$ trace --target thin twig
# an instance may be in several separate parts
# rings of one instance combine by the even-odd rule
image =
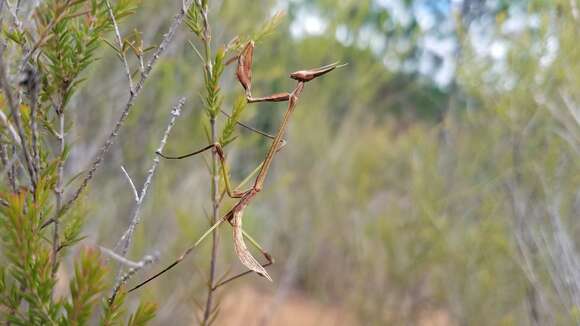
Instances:
[[[4,91],[8,106],[10,109],[13,117],[20,142],[19,143],[22,150],[24,156],[27,169],[32,183],[33,189],[36,189],[36,180],[34,171],[30,155],[28,152],[25,140],[25,134],[22,123],[20,110],[18,109],[9,85],[8,80],[6,75],[5,66],[2,53],[0,53],[0,85]]]
[[[26,82],[30,98],[30,126],[32,135],[32,144],[31,148],[33,159],[33,167],[37,176],[37,178],[40,173],[40,151],[38,141],[39,137],[37,119],[37,113],[38,103],[37,103],[39,87],[38,86],[38,82],[39,82],[37,74],[33,69],[27,70]]]
[[[13,139],[17,145],[21,145],[20,137],[19,137],[17,132],[8,119],[3,111],[0,111],[0,118],[2,121],[6,126],[8,128]]]
[[[174,38],[178,28],[181,24],[186,13],[193,3],[193,0],[188,0],[183,3],[182,7],[174,18],[172,23],[156,51],[148,62],[145,70],[141,73],[141,77],[136,85],[134,90],[130,95],[121,115],[111,133],[105,141],[92,163],[90,168],[87,174],[78,188],[74,193],[72,197],[64,206],[58,214],[61,215],[66,212],[85,190],[92,179],[96,171],[100,165],[105,155],[110,149],[119,133],[133,106],[136,99],[143,87],[145,82],[148,78],[153,67],[158,60],[168,47]]]
[[[131,185],[136,201],[132,212],[131,221],[129,227],[115,246],[114,251],[121,246],[120,253],[118,255],[113,252],[117,258],[123,259],[127,253],[131,242],[134,231],[140,220],[139,212],[160,162],[159,156],[155,155],[151,166],[148,172],[140,194],[139,195],[134,184],[130,177],[124,168],[122,168]],[[177,117],[180,116],[182,107],[185,103],[185,98],[182,97],[172,108],[170,115],[169,122],[164,132],[158,148],[157,152],[162,152],[172,129],[175,124]],[[124,285],[133,274],[146,265],[141,266],[133,266],[127,273],[122,274],[123,267],[120,267],[115,287],[113,289],[109,302],[111,304],[123,284]]]
[[[7,174],[8,180],[11,187],[12,191],[15,191],[16,187],[15,181],[11,172],[12,172],[14,162],[19,158],[15,154],[10,160],[8,153],[8,145],[1,142],[0,147],[0,161],[2,162],[4,169],[0,174],[0,178],[3,178],[4,174]]]
[[[59,131],[58,135],[59,151],[57,174],[57,182],[54,190],[56,198],[56,212],[54,218],[54,222],[52,246],[52,270],[53,276],[56,272],[58,267],[58,261],[57,256],[60,245],[59,236],[59,217],[58,213],[62,208],[63,202],[64,188],[63,184],[64,176],[65,154],[66,147],[65,136],[65,113],[62,107],[57,110],[59,121]]]
[[[137,190],[133,181],[124,167],[125,166],[121,166],[121,169],[127,179],[132,191],[135,198],[135,202],[138,203],[139,203],[139,195]]]
[[[139,195],[133,185],[136,198],[136,202],[132,212],[130,225],[121,238],[115,246],[115,250],[120,247],[120,255],[124,257],[127,252],[131,242],[133,233],[140,220],[140,215],[139,215],[141,207],[152,181],[154,175],[159,165],[160,159],[156,154],[153,159],[153,163],[148,171],[145,181]],[[180,115],[182,107],[185,103],[185,98],[181,98],[178,103],[173,106],[170,119],[161,140],[157,151],[163,151],[169,135],[176,121],[176,118]]]
[[[124,51],[123,50],[123,42],[118,25],[116,21],[112,7],[109,1],[105,0],[106,5],[108,9],[108,12],[112,22],[119,47],[119,54],[122,59],[129,85],[129,92],[133,94],[133,82],[129,65]]]
[[[142,266],[141,262],[135,262],[128,259],[124,257],[119,255],[112,250],[109,249],[101,246],[99,246],[100,250],[106,254],[111,258],[116,261],[130,268],[137,268],[142,267]]]
[[[20,9],[21,3],[22,5],[22,0],[17,0],[15,10],[15,14],[18,15]]]
[[[9,160],[6,152],[4,146],[6,145],[2,145],[1,147],[0,145],[0,157],[3,165],[3,169],[0,173],[0,180],[2,180],[5,174],[7,174],[9,179],[9,181],[13,189],[17,188],[16,187],[14,183],[14,181],[11,175],[10,176],[10,171],[13,165],[18,159],[17,155],[13,157]]]
[[[152,255],[148,255],[144,256],[142,260],[137,263],[132,267],[124,274],[119,278],[113,288],[112,293],[108,300],[109,304],[113,303],[115,298],[122,286],[126,284],[129,279],[137,272],[147,266],[155,262],[159,259],[159,254],[155,253],[157,254]]]
[[[61,10],[57,16],[52,19],[46,28],[42,32],[40,37],[34,44],[30,50],[24,55],[19,67],[18,71],[23,71],[24,67],[28,64],[28,62],[36,50],[40,48],[40,47],[45,41],[48,36],[48,34],[56,24],[60,22],[64,18],[66,17],[66,10],[70,4],[71,4],[72,0],[67,0],[62,6],[55,11]],[[15,19],[17,20],[17,15],[15,15]],[[16,25],[21,28],[21,23],[20,26]]]
[[[4,9],[6,0],[0,0],[0,26],[4,26]],[[6,40],[7,39],[4,38],[0,39],[0,54],[2,54],[6,48],[7,46]]]
[[[8,7],[8,10],[12,17],[13,21],[13,25],[20,31],[21,31],[22,25],[21,21],[19,20],[18,16],[19,2],[13,9],[10,3],[11,2],[6,2]]]
[[[208,291],[203,317],[203,325],[207,325],[213,310],[213,285],[216,274],[217,260],[217,254],[219,239],[217,229],[212,230],[212,244],[209,270]],[[204,6],[199,0],[197,4],[201,12],[203,19],[203,32],[202,37],[205,53],[205,64],[206,84],[217,76],[213,76],[211,46],[211,31],[208,18],[208,9],[207,2]],[[220,202],[219,197],[219,182],[218,159],[218,153],[212,150],[211,169],[211,183],[210,192],[212,207],[211,224],[215,225],[218,219]],[[212,144],[217,143],[217,135],[216,116],[212,113],[210,117],[210,134]]]
[[[201,61],[205,66],[205,63],[206,59],[202,56],[200,52],[197,48],[193,42],[189,41],[188,42]]]
[[[3,15],[5,0],[0,0],[0,23],[4,22],[3,21]]]

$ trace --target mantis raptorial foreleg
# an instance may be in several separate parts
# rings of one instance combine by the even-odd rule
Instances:
[[[235,188],[231,190],[231,185],[227,171],[227,165],[221,144],[217,143],[215,144],[209,145],[203,148],[187,154],[179,156],[167,156],[157,151],[157,154],[166,159],[184,159],[204,152],[213,148],[217,153],[221,164],[221,173],[224,179],[225,189],[222,194],[222,198],[226,194],[232,198],[240,198],[247,192],[251,190],[251,188],[245,191],[237,190],[247,183],[256,174],[261,170],[264,162],[260,163],[257,168],[253,171]],[[271,256],[248,234],[244,231],[242,231],[244,236],[259,250],[270,263],[273,263]],[[281,150],[285,145],[285,141],[281,141],[277,149],[277,151]],[[213,230],[217,225],[221,224],[222,220],[221,220],[209,229]],[[206,233],[203,237],[210,233]]]
[[[178,156],[169,156],[164,154],[160,152],[155,153],[165,159],[174,160],[183,159],[191,157],[204,152],[211,149],[215,150],[218,155],[220,163],[220,172],[224,180],[225,187],[224,192],[226,194],[231,198],[241,198],[249,189],[245,191],[239,191],[238,189],[248,182],[262,167],[264,162],[260,163],[256,169],[250,173],[251,174],[235,188],[232,189],[228,171],[227,163],[225,158],[225,154],[222,147],[220,143],[215,143],[190,153]],[[283,139],[278,142],[281,144],[277,147],[277,151],[281,150],[287,143]]]
[[[227,193],[229,197],[234,198],[240,198],[243,196],[243,192],[238,192],[231,189],[229,177],[227,171],[227,164],[225,160],[225,155],[221,146],[218,142],[207,146],[194,152],[179,156],[168,156],[161,153],[157,152],[158,155],[166,159],[182,159],[190,157],[204,152],[208,150],[212,149],[216,152],[220,162],[221,172],[224,179],[225,187]]]

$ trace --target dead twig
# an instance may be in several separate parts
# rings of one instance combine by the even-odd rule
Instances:
[[[122,261],[126,262],[130,262],[132,266],[126,273],[121,275],[118,279],[114,287],[113,288],[112,293],[108,300],[109,304],[113,303],[115,298],[122,286],[126,284],[129,279],[139,271],[149,265],[155,262],[159,259],[159,255],[160,254],[156,253],[152,255],[147,255],[142,258],[139,262],[132,262],[125,259]],[[118,256],[115,258],[123,258]],[[114,252],[109,252],[112,253],[114,254]]]
[[[5,66],[2,53],[0,53],[0,85],[4,91],[8,106],[11,111],[12,116],[14,120],[18,137],[18,142],[22,151],[25,161],[27,170],[30,178],[33,189],[37,188],[36,187],[36,176],[34,170],[31,156],[27,149],[24,128],[22,124],[22,120],[20,110],[18,109],[16,101],[15,101],[6,75]]]
[[[133,234],[136,227],[140,221],[140,210],[151,184],[160,162],[159,156],[155,155],[151,166],[148,172],[139,195],[134,183],[125,169],[122,169],[131,187],[135,200],[135,204],[132,211],[129,227],[122,236],[115,246],[112,252],[116,257],[113,258],[124,259],[127,253],[131,243]],[[172,108],[170,115],[169,121],[161,139],[160,144],[157,151],[162,151],[164,148],[170,133],[178,117],[180,116],[182,108],[185,103],[185,98],[181,98]],[[115,287],[114,286],[110,301],[111,303],[123,284],[136,272],[144,266],[132,266],[128,273],[122,274],[123,266],[120,266]],[[119,254],[114,253],[118,250]]]
[[[120,248],[120,255],[124,257],[128,251],[134,230],[140,221],[140,210],[158,167],[160,162],[159,156],[155,155],[153,159],[153,163],[149,169],[142,188],[141,189],[140,194],[138,194],[135,186],[131,179],[124,169],[123,169],[131,185],[135,198],[135,205],[132,212],[129,227],[115,246],[115,249]],[[177,119],[181,113],[182,108],[185,103],[185,98],[181,98],[173,107],[170,114],[170,118],[157,150],[159,152],[163,150],[167,141],[169,135]]]
[[[119,49],[119,55],[123,63],[126,75],[128,80],[129,86],[129,91],[131,95],[133,92],[133,82],[129,65],[124,51],[123,50],[123,40],[121,36],[119,28],[115,18],[113,10],[109,0],[105,0],[105,3],[108,9],[108,12],[111,19],[112,24],[114,28],[116,38],[118,43]]]

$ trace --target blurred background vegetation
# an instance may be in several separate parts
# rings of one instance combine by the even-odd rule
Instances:
[[[279,153],[262,193],[246,211],[245,226],[277,260],[270,269],[274,284],[252,274],[219,289],[218,298],[222,305],[218,324],[237,325],[255,324],[468,325],[568,325],[580,323],[580,261],[577,252],[580,182],[580,3],[576,0],[446,0],[262,0],[258,1],[209,1],[214,45],[225,44],[236,35],[248,35],[280,9],[287,13],[274,33],[257,43],[254,55],[254,94],[263,95],[292,89],[288,73],[337,61],[349,64],[308,86],[303,94],[287,134],[288,145]],[[133,198],[119,167],[123,164],[135,180],[143,180],[172,106],[181,95],[188,99],[164,152],[181,154],[206,145],[202,65],[187,41],[196,42],[183,26],[162,61],[155,67],[136,106],[84,202],[87,212],[84,242],[112,248],[128,225]],[[133,278],[135,283],[171,261],[208,228],[209,194],[208,156],[178,161],[162,161],[143,211],[129,258],[136,260],[157,251],[161,262]],[[100,61],[86,72],[86,86],[71,101],[73,124],[71,134],[75,147],[66,166],[68,176],[82,171],[89,163],[126,101],[125,74],[112,49],[105,47],[99,53]],[[185,262],[127,299],[145,298],[160,304],[155,324],[195,324],[196,302],[204,301],[209,242]],[[123,35],[138,30],[146,45],[158,43],[182,1],[147,1],[120,26]],[[227,150],[233,180],[241,181],[262,158],[270,142],[257,135],[238,128],[239,137]],[[274,134],[285,106],[273,103],[248,106],[241,121]],[[228,226],[221,229],[218,270],[244,271],[232,250]],[[241,91],[229,66],[223,78],[224,110],[229,111]]]

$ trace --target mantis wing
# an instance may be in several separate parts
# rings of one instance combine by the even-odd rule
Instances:
[[[233,233],[234,245],[235,251],[242,264],[251,270],[272,281],[271,277],[269,275],[266,270],[252,255],[245,244],[244,239],[242,228],[242,221],[243,213],[246,205],[235,208],[233,215],[232,224],[233,229]]]

